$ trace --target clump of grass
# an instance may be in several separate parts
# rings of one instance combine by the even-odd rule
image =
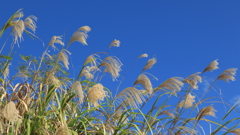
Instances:
[[[0,72],[0,134],[22,134],[31,135],[35,134],[46,135],[54,134],[59,135],[96,134],[137,134],[141,135],[152,134],[174,135],[187,134],[225,134],[230,133],[239,134],[239,123],[240,117],[237,116],[233,119],[228,120],[226,119],[233,111],[237,111],[236,107],[240,104],[232,105],[221,119],[218,115],[213,103],[217,102],[226,105],[222,98],[206,97],[209,90],[214,89],[214,85],[217,81],[222,80],[226,82],[235,81],[236,68],[227,69],[216,78],[202,95],[198,95],[194,92],[199,88],[198,84],[204,80],[204,73],[218,69],[218,63],[216,59],[208,65],[202,72],[195,73],[185,78],[181,77],[172,77],[161,83],[157,86],[153,86],[151,77],[157,80],[155,76],[145,71],[151,69],[157,61],[155,57],[148,60],[136,80],[128,87],[115,93],[113,97],[113,90],[109,89],[107,85],[102,85],[102,78],[108,74],[112,77],[112,81],[119,81],[119,85],[124,82],[119,78],[122,65],[121,61],[115,56],[105,56],[112,47],[120,47],[120,40],[113,40],[105,53],[96,53],[88,56],[79,70],[79,75],[75,78],[70,78],[68,72],[71,68],[68,58],[70,54],[68,48],[75,41],[87,46],[87,33],[92,29],[88,26],[80,27],[72,36],[66,46],[61,36],[53,36],[46,47],[40,59],[28,56],[20,55],[23,64],[18,65],[18,73],[15,74],[8,69],[14,61],[12,52],[16,44],[20,44],[19,40],[22,40],[24,32],[33,37],[38,37],[25,29],[28,28],[35,33],[36,26],[36,16],[30,16],[22,21],[23,14],[22,10],[18,10],[6,23],[2,28],[0,32],[0,37],[5,33],[6,29],[11,29],[11,36],[13,36],[13,44],[10,45],[9,52],[5,54],[7,46],[3,44],[1,49]],[[53,55],[47,53],[52,48],[57,53]],[[149,56],[146,54],[141,54],[137,59]],[[211,125],[215,125],[215,129],[209,129],[207,125]],[[57,44],[61,45],[61,49],[56,48]],[[214,117],[218,117],[221,121],[217,121]],[[123,77],[127,77],[125,73]],[[131,69],[129,68],[126,73]]]

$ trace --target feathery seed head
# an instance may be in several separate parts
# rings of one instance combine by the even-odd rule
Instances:
[[[161,115],[166,115],[170,117],[175,117],[175,115],[167,110],[164,110],[158,114]]]
[[[84,94],[82,89],[82,85],[81,85],[80,81],[76,81],[72,84],[71,89],[72,89],[76,91],[78,95],[80,103],[82,103],[84,98]]]
[[[151,68],[157,61],[157,59],[156,58],[152,58],[151,60],[150,58],[144,67],[142,71],[142,72],[146,70]]]
[[[18,115],[19,111],[17,110],[14,102],[12,101],[11,101],[6,105],[5,106],[2,110],[1,113],[2,116],[11,122],[14,122],[18,121]]]
[[[175,128],[181,131],[179,134],[176,135],[185,134],[183,135],[187,134],[192,135],[197,135],[198,131],[192,128],[185,126],[179,126],[175,127]]]
[[[80,28],[74,33],[69,42],[68,44],[69,46],[72,42],[77,41],[83,44],[84,45],[88,45],[86,41],[86,40],[88,36],[87,33],[92,29],[88,26],[84,26]]]
[[[69,65],[68,59],[68,55],[66,54],[70,54],[71,56],[71,54],[68,50],[64,49],[62,49],[58,54],[57,62],[58,61],[62,61],[64,65],[65,68],[68,69],[69,69],[68,65]]]
[[[24,15],[23,11],[20,11],[23,9],[19,9],[15,15],[13,17],[13,21],[15,19],[19,19],[23,17]]]
[[[57,49],[55,45],[53,44],[57,43],[63,46],[64,46],[64,43],[62,41],[62,36],[53,36],[48,45],[51,46],[55,51]]]
[[[202,82],[202,80],[201,76],[197,75],[201,73],[200,72],[198,72],[189,76],[185,79],[182,81],[188,83],[192,88],[197,90],[198,88],[197,82],[198,84],[198,82]]]
[[[178,106],[180,107],[184,107],[187,108],[192,107],[192,106],[195,101],[194,98],[195,100],[195,96],[194,96],[189,93],[186,97],[187,98],[180,103],[179,104]]]
[[[6,79],[9,75],[9,65],[7,65],[7,66],[3,72],[4,79]]]
[[[123,110],[118,110],[114,112],[113,118],[118,119],[120,116],[121,118],[122,113],[123,115]]]
[[[11,15],[12,20],[8,23],[10,24],[7,24],[7,28],[14,26],[15,23],[17,23],[15,22],[19,20],[24,16],[23,11],[20,11],[23,9],[19,9],[12,17]]]
[[[35,16],[31,15],[27,17],[24,21],[24,23],[25,27],[31,29],[34,33],[36,31],[37,25],[36,27],[36,22],[34,21],[37,21],[37,17]]]
[[[84,61],[84,65],[86,65],[90,63],[91,66],[97,66],[98,62],[97,61],[97,57],[101,57],[100,56],[96,54],[91,54],[93,55],[88,56],[86,60]]]
[[[12,31],[11,35],[12,34],[14,39],[14,43],[17,43],[18,42],[18,38],[21,40],[19,41],[23,40],[23,36],[22,36],[24,29],[25,31],[27,27],[28,28],[32,30],[34,33],[36,30],[36,22],[34,21],[37,21],[37,17],[36,17],[32,15],[27,17],[24,21],[20,19],[24,16],[22,11],[20,10],[19,9],[18,13],[13,16],[12,20],[8,25],[7,27],[13,27]]]
[[[196,118],[198,120],[202,119],[204,116],[209,115],[215,117],[215,112],[218,111],[214,109],[213,106],[210,105],[210,106],[202,108],[197,115]]]
[[[124,110],[118,110],[114,112],[113,117],[115,120],[121,120],[120,119],[124,112]],[[122,119],[123,120],[123,124],[129,123],[128,122],[129,120],[125,114]],[[118,122],[119,121],[117,121],[117,122]]]
[[[116,96],[116,100],[119,100],[123,102],[126,106],[129,105],[130,105],[131,108],[136,108],[144,102],[145,102],[144,92],[145,94],[146,90],[139,90],[134,87],[130,87],[126,88],[122,91]]]
[[[240,135],[240,128],[236,128],[236,129],[230,131],[229,133],[233,133],[237,135]]]
[[[175,93],[180,91],[182,86],[183,86],[183,82],[181,80],[184,78],[180,77],[173,77],[163,82],[158,88],[159,89],[167,89],[171,91],[171,95],[172,94],[176,96],[178,95]]]
[[[59,79],[56,77],[55,76],[55,71],[53,70],[51,70],[48,75],[46,79],[47,84],[49,84],[56,85],[56,86],[60,84],[61,83]]]
[[[99,105],[99,101],[104,101],[104,98],[108,96],[108,94],[105,90],[104,92],[103,85],[99,83],[97,85],[96,83],[93,87],[89,88],[88,93],[88,97],[90,100],[90,102],[95,106],[93,107],[97,107]]]
[[[111,42],[111,43],[109,47],[110,49],[112,46],[119,47],[120,45],[120,41],[115,39]]]
[[[68,128],[69,127],[62,126],[58,128],[55,134],[56,135],[70,135],[72,133],[69,133]]]
[[[88,26],[83,26],[79,28],[78,31],[82,31],[87,33],[87,32],[91,31],[91,28]]]
[[[90,68],[90,66],[86,66],[86,68],[85,66],[80,75],[80,77],[81,77],[85,76],[86,78],[86,79],[90,80],[94,78],[94,73],[90,73],[94,71],[99,71],[99,68],[95,66],[91,66]]]
[[[202,73],[204,73],[208,71],[212,71],[220,68],[218,66],[219,63],[216,61],[219,59],[217,59],[215,60],[208,65],[204,70]]]
[[[22,36],[24,29],[25,31],[25,26],[23,21],[22,20],[18,20],[11,23],[13,25],[12,34],[14,38],[14,43],[17,43],[18,42],[18,38],[19,38],[21,42],[23,40],[23,36]]]
[[[218,76],[217,80],[222,80],[226,82],[229,82],[229,80],[235,81],[235,79],[237,68],[231,68],[226,70]]]
[[[108,72],[112,75],[113,81],[117,79],[116,78],[120,75],[119,73],[121,70],[121,66],[123,65],[120,60],[116,57],[112,56],[110,56],[106,58],[102,61],[102,63],[97,67],[101,68],[100,67],[104,66],[105,68],[104,72]]]
[[[146,54],[141,54],[137,59],[145,57],[148,57],[148,54],[144,53]]]
[[[149,80],[151,79],[147,78],[149,77],[144,74],[140,74],[142,75],[139,75],[137,79],[134,83],[134,85],[139,84],[143,86],[148,92],[150,94],[152,94],[152,90],[153,90],[151,81]]]

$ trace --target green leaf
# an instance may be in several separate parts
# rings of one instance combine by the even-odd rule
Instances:
[[[7,56],[0,54],[0,58],[3,58],[8,60],[12,60],[12,57],[8,56]]]
[[[78,133],[77,132],[72,130],[67,130],[73,135],[78,135]]]
[[[67,94],[63,97],[63,99],[61,103],[61,109],[63,110],[71,99],[76,95],[74,94],[69,93]]]
[[[4,82],[4,79],[0,78],[0,81],[1,83]]]
[[[30,58],[30,56],[25,56],[20,54],[21,59],[25,61],[29,60]]]

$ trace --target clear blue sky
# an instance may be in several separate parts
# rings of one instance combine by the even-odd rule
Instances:
[[[87,56],[96,52],[101,52],[106,51],[112,40],[116,39],[121,41],[121,46],[118,48],[111,48],[109,54],[119,57],[123,64],[123,74],[139,54],[147,53],[149,58],[156,57],[158,62],[152,69],[147,71],[157,77],[159,81],[153,81],[153,85],[157,86],[166,79],[176,76],[185,77],[196,72],[200,72],[212,61],[218,59],[220,69],[206,75],[214,79],[227,68],[240,68],[240,0],[198,0],[151,0],[147,1],[139,0],[74,0],[68,1],[44,0],[38,1],[28,0],[2,1],[0,11],[0,26],[2,26],[13,13],[22,7],[25,16],[34,15],[38,17],[36,35],[42,39],[47,45],[53,35],[65,35],[66,42],[68,42],[74,31],[80,27],[86,25],[90,26],[92,29],[87,40],[89,46],[84,46],[77,42],[72,44],[69,49],[72,54],[70,57],[70,62],[75,67],[70,69],[77,75],[79,69]],[[221,81],[217,82],[216,86],[220,87],[222,91],[224,100],[231,103],[234,100],[240,99],[240,79],[237,72],[236,81],[228,83]],[[25,35],[24,42],[21,43],[19,53],[27,55],[31,54],[40,56],[44,49],[40,41],[31,39]],[[148,59],[140,59],[133,67],[133,68],[127,76],[121,88],[131,86]],[[202,93],[203,88],[200,87],[198,93]],[[237,112],[234,116],[240,116]],[[214,97],[217,94],[212,93]]]

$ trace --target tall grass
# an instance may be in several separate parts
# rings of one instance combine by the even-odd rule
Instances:
[[[149,134],[169,135],[192,134],[226,134],[231,133],[236,134],[240,134],[240,117],[237,116],[233,119],[227,119],[232,112],[237,110],[238,102],[233,106],[228,105],[221,97],[207,97],[209,91],[215,89],[214,85],[217,81],[222,80],[227,82],[234,81],[237,69],[233,68],[227,69],[216,78],[209,82],[209,86],[203,95],[197,95],[198,84],[204,81],[208,81],[204,77],[205,72],[209,72],[218,69],[218,61],[214,60],[201,72],[194,73],[186,78],[180,77],[173,77],[168,79],[157,86],[153,86],[151,81],[154,76],[146,71],[151,69],[157,61],[156,57],[149,59],[144,67],[142,67],[142,72],[132,84],[133,85],[114,93],[104,85],[101,82],[105,74],[110,75],[113,81],[119,80],[119,86],[123,82],[119,78],[122,65],[121,61],[115,56],[111,56],[105,55],[112,47],[120,47],[120,41],[115,39],[109,46],[107,51],[103,53],[96,53],[91,55],[86,58],[81,67],[76,78],[70,78],[68,72],[70,64],[67,57],[72,53],[67,49],[74,42],[78,42],[84,45],[88,45],[87,42],[88,32],[92,29],[88,26],[83,26],[76,31],[66,45],[63,41],[61,36],[53,36],[46,47],[39,59],[34,57],[19,55],[23,63],[18,65],[18,73],[9,72],[9,68],[13,62],[13,51],[16,45],[20,45],[22,41],[23,35],[27,34],[31,37],[40,39],[34,33],[36,29],[36,16],[30,16],[24,19],[22,10],[19,10],[12,15],[2,28],[0,32],[0,38],[4,34],[8,34],[13,40],[11,44],[7,44],[9,39],[8,37],[1,48],[0,71],[0,130],[1,134],[30,135],[54,135],[103,134],[119,135],[132,134],[146,135]],[[215,103],[220,103],[228,109],[222,118],[218,117],[218,121],[212,118],[217,117],[217,111],[215,108]],[[141,58],[148,57],[148,54],[141,54],[136,60]],[[51,55],[47,52],[53,49],[58,53]],[[6,33],[6,29],[10,29],[10,33]]]

